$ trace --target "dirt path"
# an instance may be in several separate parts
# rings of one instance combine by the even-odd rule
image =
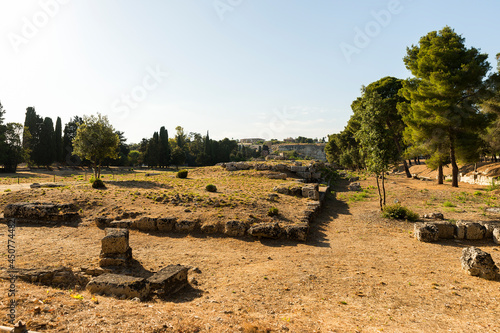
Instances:
[[[130,242],[134,256],[147,270],[156,270],[169,264],[182,264],[198,267],[202,274],[191,273],[195,280],[192,288],[167,302],[140,303],[99,296],[99,305],[90,301],[91,295],[82,290],[83,300],[71,299],[69,291],[19,283],[20,295],[19,315],[21,319],[29,321],[32,329],[65,332],[263,332],[459,332],[500,332],[500,283],[467,276],[461,269],[459,259],[463,246],[474,244],[492,254],[494,261],[500,262],[499,248],[492,243],[474,243],[450,241],[431,244],[417,242],[410,233],[413,229],[412,223],[387,221],[379,217],[376,196],[363,201],[347,203],[343,200],[329,200],[311,233],[309,242],[305,244],[283,241],[202,237],[158,236],[131,231]],[[53,266],[61,264],[76,267],[96,265],[103,231],[91,225],[77,228],[42,228],[18,227],[18,267],[27,267],[43,263]],[[394,178],[395,184],[388,183],[389,199],[396,197],[411,201],[410,194],[429,187],[429,196],[438,194],[431,185],[416,181]],[[5,248],[6,226],[0,224],[0,247]],[[48,310],[36,316],[33,311],[36,305]],[[361,182],[364,188],[375,185],[373,179]],[[0,282],[2,296],[7,294],[7,283]],[[0,300],[0,311],[6,312],[5,300]],[[341,187],[336,195],[349,194]],[[474,187],[464,188],[460,191],[475,191]],[[39,305],[42,300],[50,300],[45,304]]]

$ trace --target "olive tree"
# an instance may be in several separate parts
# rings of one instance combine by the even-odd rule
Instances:
[[[119,137],[110,123],[107,117],[100,114],[96,116],[92,115],[83,117],[83,122],[79,126],[75,137],[73,140],[74,154],[78,156],[82,159],[86,159],[91,161],[94,171],[94,178],[99,180],[101,173],[101,164],[104,159],[108,158],[115,159],[118,157]]]

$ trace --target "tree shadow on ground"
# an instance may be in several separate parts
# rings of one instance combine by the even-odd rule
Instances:
[[[158,188],[167,189],[172,188],[171,186],[153,181],[137,180],[118,181],[110,180],[105,180],[105,184],[113,185],[119,187],[130,188],[149,189],[153,189]]]

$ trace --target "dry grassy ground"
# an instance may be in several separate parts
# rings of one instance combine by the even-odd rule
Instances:
[[[412,236],[413,224],[402,221],[391,221],[380,218],[374,178],[360,180],[365,192],[348,192],[344,180],[336,189],[336,199],[330,198],[313,227],[307,244],[287,241],[240,239],[201,236],[153,235],[131,231],[130,242],[134,257],[147,270],[156,270],[169,264],[182,264],[200,268],[201,273],[190,273],[191,287],[167,301],[154,300],[144,303],[100,297],[94,302],[86,291],[78,291],[84,299],[71,298],[75,291],[57,289],[18,282],[18,318],[28,322],[31,330],[61,332],[387,332],[500,332],[500,285],[498,281],[488,281],[466,275],[461,268],[459,259],[463,247],[473,244],[492,254],[494,260],[500,264],[500,248],[491,242],[447,241],[431,244],[417,242]],[[74,268],[96,265],[100,249],[100,241],[104,232],[90,222],[95,215],[106,213],[116,215],[112,205],[120,204],[122,210],[167,213],[178,206],[161,204],[143,194],[132,200],[134,191],[153,193],[177,190],[173,182],[173,189],[110,185],[106,194],[89,190],[87,185],[72,186],[64,190],[33,190],[3,193],[1,199],[4,204],[14,199],[74,200],[80,204],[91,202],[82,209],[84,220],[80,227],[17,227],[17,267],[36,267],[66,265]],[[487,206],[498,206],[496,190],[488,191],[483,187],[461,184],[457,190],[447,184],[438,186],[430,182],[407,179],[399,175],[392,175],[387,182],[388,202],[399,201],[421,214],[440,211],[449,219],[498,219],[482,210]],[[257,209],[265,210],[264,203],[259,197],[271,192],[269,188],[244,185],[253,178],[241,174],[235,183],[218,184],[229,176],[215,170],[201,171],[192,172],[194,185],[206,176],[224,193],[235,190],[234,184],[240,183],[241,196],[232,195],[237,206],[209,216],[231,215],[234,208],[241,217],[251,207],[237,199],[248,194],[250,203],[256,201]],[[7,313],[7,282],[0,281],[0,312]],[[296,203],[283,201],[281,206],[291,220]],[[7,227],[0,224],[0,248],[6,249]],[[1,316],[0,324],[7,324],[6,316]],[[33,311],[38,305],[42,309],[39,315]],[[282,182],[262,179],[260,183]]]

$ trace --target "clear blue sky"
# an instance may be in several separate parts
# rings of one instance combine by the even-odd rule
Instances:
[[[34,106],[39,115],[55,118],[60,115],[64,124],[73,116],[101,113],[108,116],[116,130],[124,131],[129,143],[139,141],[165,125],[171,138],[179,124],[188,132],[209,133],[215,139],[257,137],[282,139],[290,136],[323,137],[342,130],[351,114],[350,104],[360,93],[360,87],[388,75],[403,78],[410,76],[402,61],[407,46],[418,43],[421,36],[449,25],[465,38],[467,45],[476,47],[489,54],[492,67],[496,67],[495,53],[500,52],[500,4],[497,0],[473,1],[385,0],[315,0],[63,0],[20,1],[8,0],[0,2],[0,101],[7,112],[6,121],[23,122],[26,107]],[[358,31],[369,31],[367,38],[360,37]]]

